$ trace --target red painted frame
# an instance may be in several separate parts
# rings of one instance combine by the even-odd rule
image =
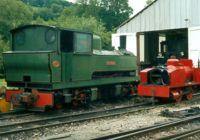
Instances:
[[[47,92],[35,90],[32,90],[32,94],[34,94],[38,95],[39,98],[37,100],[34,105],[34,108],[45,108],[47,106],[53,107],[54,105],[54,95],[53,97],[54,92],[49,92],[51,91]],[[6,93],[6,101],[10,102],[11,100],[11,96],[14,95],[18,94],[20,94],[18,95],[23,94],[24,91],[22,90],[7,90]]]

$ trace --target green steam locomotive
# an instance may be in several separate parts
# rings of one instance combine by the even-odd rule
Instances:
[[[134,94],[134,87],[137,83],[138,77],[136,74],[137,67],[136,58],[133,54],[125,50],[116,50],[110,51],[102,49],[101,38],[91,33],[57,27],[40,25],[27,25],[11,30],[12,40],[11,51],[3,53],[3,57],[7,87],[17,87],[14,89],[10,89],[6,91],[6,100],[11,102],[15,108],[25,108],[31,110],[43,110],[47,107],[59,107],[64,104],[69,103],[76,105],[80,103],[82,104],[102,98],[121,96],[129,94]]]

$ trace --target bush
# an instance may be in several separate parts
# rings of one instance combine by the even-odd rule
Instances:
[[[0,35],[0,78],[2,78],[4,74],[3,62],[3,58],[2,53],[9,50],[9,42],[8,41],[4,41],[1,37]]]

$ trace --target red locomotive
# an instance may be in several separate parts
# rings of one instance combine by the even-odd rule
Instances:
[[[182,99],[182,97],[186,97],[186,99],[191,100],[194,92],[197,90],[200,84],[200,68],[193,68],[193,64],[192,60],[186,59],[180,59],[182,60],[174,59],[168,59],[167,64],[166,66],[162,65],[159,65],[155,67],[145,69],[140,72],[140,78],[141,82],[139,86],[138,87],[138,95],[142,96],[146,96],[153,97],[161,99],[173,99],[177,102],[180,102]]]

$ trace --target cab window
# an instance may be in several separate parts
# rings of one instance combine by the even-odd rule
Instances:
[[[78,53],[91,53],[92,49],[92,36],[91,34],[79,33],[75,33],[74,36],[75,40],[74,38],[74,42],[75,52]]]

